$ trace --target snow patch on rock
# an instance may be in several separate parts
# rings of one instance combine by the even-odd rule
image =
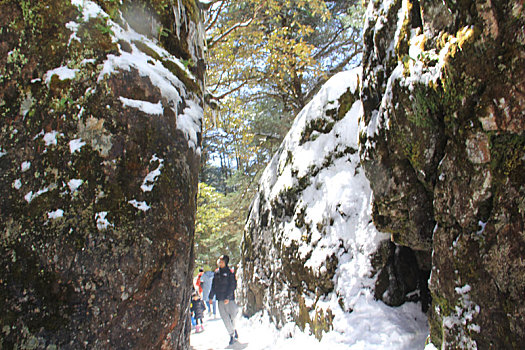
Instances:
[[[61,209],[57,209],[57,210],[50,212],[47,213],[48,218],[51,219],[57,219],[63,217],[64,211]]]
[[[68,181],[68,184],[67,184],[72,194],[74,194],[83,183],[83,180],[79,179],[71,179],[72,180]]]
[[[122,103],[124,107],[130,107],[135,108],[147,114],[154,115],[163,115],[164,111],[161,101],[156,103],[152,103],[147,101],[137,100],[127,98],[120,96],[119,98]]]
[[[80,8],[82,12],[83,20],[85,22],[89,21],[90,18],[95,18],[99,16],[105,17],[109,17],[102,9],[102,8],[95,3],[95,2],[87,0],[71,0],[71,3],[75,6],[79,7]]]
[[[80,151],[82,147],[87,143],[81,140],[83,139],[78,138],[78,139],[71,140],[69,143],[70,151],[71,154],[73,154],[76,152]]]
[[[43,139],[45,143],[46,147],[49,146],[53,145],[57,145],[57,136],[60,134],[56,131],[54,130],[50,132],[44,134]]]
[[[459,296],[458,304],[454,307],[454,312],[450,315],[443,317],[443,327],[450,330],[454,329],[456,331],[454,335],[461,348],[468,349],[477,349],[477,344],[467,332],[465,332],[465,327],[470,332],[480,333],[481,329],[479,325],[474,322],[474,318],[480,313],[480,307],[472,301],[470,296],[471,286],[467,284],[460,287],[456,287],[455,291]],[[436,312],[440,312],[439,308]]]
[[[74,40],[81,42],[80,38],[77,36],[78,28],[79,30],[79,25],[77,22],[71,21],[65,24],[66,28],[73,32],[72,33],[69,40],[68,45]]]
[[[109,212],[103,211],[95,214],[95,217],[97,228],[100,231],[108,229],[110,227],[114,227],[114,225],[107,220],[106,217],[108,213]]]
[[[48,87],[51,81],[52,77],[56,75],[60,80],[71,80],[75,78],[76,74],[79,70],[77,69],[73,69],[69,68],[66,66],[63,66],[50,70],[44,75],[44,80]]]
[[[138,209],[145,212],[149,210],[151,207],[144,201],[138,201],[134,199],[127,202],[130,204],[137,209]]]
[[[51,189],[48,187],[46,187],[41,189],[35,193],[33,193],[33,191],[28,192],[24,197],[24,199],[28,202],[26,203],[31,203],[35,198],[43,194],[48,192]]]
[[[21,171],[24,172],[25,172],[30,169],[31,165],[31,162],[29,161],[24,161],[21,165]]]
[[[22,183],[20,179],[16,179],[13,183],[12,187],[13,185],[13,189],[14,188],[18,190],[22,187]]]
[[[200,148],[196,148],[199,143],[199,136],[201,129],[203,110],[201,106],[197,103],[191,100],[187,101],[187,106],[184,110],[182,114],[178,116],[177,123],[177,127],[184,133],[188,140],[191,148],[198,149],[197,152],[200,156]]]
[[[155,155],[153,155],[150,161],[150,163],[157,162],[158,160],[159,164],[158,167],[154,170],[147,174],[142,183],[141,188],[143,192],[148,192],[152,191],[153,188],[157,179],[157,177],[161,175],[161,169],[163,168],[163,164],[164,160],[159,158]]]

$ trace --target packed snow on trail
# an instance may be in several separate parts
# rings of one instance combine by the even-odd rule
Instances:
[[[228,348],[229,336],[218,314],[216,318],[206,316],[204,323],[204,332],[196,333],[193,329],[190,338],[191,350],[214,350],[230,348],[243,348],[249,350],[259,350],[298,349],[302,350],[375,349],[404,349],[408,350],[423,349],[428,332],[426,317],[420,310],[419,305],[409,303],[397,308],[391,308],[369,296],[361,299],[356,310],[348,315],[338,327],[346,328],[346,332],[333,331],[324,335],[321,341],[308,334],[308,329],[302,331],[293,323],[286,324],[280,331],[270,322],[268,317],[258,314],[249,319],[238,317],[237,328],[239,335],[239,344]],[[431,344],[424,350],[434,350]]]

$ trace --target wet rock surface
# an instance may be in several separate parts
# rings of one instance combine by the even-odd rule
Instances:
[[[363,103],[366,128],[362,133],[361,159],[374,194],[374,221],[379,229],[391,233],[393,241],[428,255],[432,251],[432,268],[430,287],[433,298],[429,316],[432,342],[439,348],[519,348],[525,339],[523,316],[525,309],[523,264],[525,256],[524,215],[525,168],[524,105],[525,61],[523,3],[518,1],[371,1],[368,7],[361,98]]]
[[[187,349],[190,326],[187,318],[192,269],[195,201],[200,153],[200,122],[202,114],[203,75],[203,38],[200,29],[200,14],[195,1],[93,1],[48,0],[44,1],[1,1],[0,6],[0,233],[0,348],[55,349],[103,348],[124,349]]]

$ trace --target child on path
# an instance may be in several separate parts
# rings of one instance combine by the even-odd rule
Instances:
[[[194,292],[192,295],[191,311],[196,323],[196,333],[200,333],[200,332],[204,331],[203,325],[203,321],[204,313],[206,307],[205,307],[204,303],[197,292]]]

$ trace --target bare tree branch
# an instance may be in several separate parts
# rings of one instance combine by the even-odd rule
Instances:
[[[225,97],[239,90],[247,84],[250,82],[247,80],[243,82],[236,87],[218,96],[216,96],[213,98],[219,101]]]
[[[347,57],[335,67],[329,71],[328,78],[326,77],[321,77],[316,83],[306,96],[304,100],[309,101],[318,92],[321,87],[328,79],[330,77],[342,71],[346,65],[352,61],[352,60],[360,53],[356,51]]]
[[[218,8],[218,9],[214,11],[214,16],[210,23],[205,23],[206,27],[205,31],[208,32],[216,23],[223,9],[226,2],[225,0],[221,0],[214,2],[216,3],[220,1],[221,3]]]
[[[215,93],[219,87],[222,81],[225,71],[221,71],[217,84],[215,84],[215,88],[214,86],[212,93]]]
[[[247,27],[248,26],[252,23],[255,18],[255,16],[246,21],[241,23],[237,23],[231,27],[217,38],[208,43],[208,47],[209,49],[213,48],[216,44],[226,37],[234,31],[239,28]]]
[[[252,17],[247,20],[243,22],[239,22],[235,24],[232,26],[217,38],[215,39],[211,38],[213,39],[208,43],[208,48],[211,49],[219,42],[236,30],[240,28],[248,27],[252,22],[256,19],[259,12],[262,8],[263,4],[260,4],[255,10]]]
[[[282,140],[282,136],[278,134],[273,133],[257,132],[253,134],[256,136],[262,136],[268,138],[274,139],[280,141]]]
[[[205,2],[199,1],[196,3],[200,6],[199,7],[206,11],[208,11],[214,4],[225,0],[211,0],[213,1]]]
[[[339,28],[339,29],[334,35],[330,41],[313,56],[313,58],[317,60],[336,40],[339,36],[345,29],[346,28]]]

